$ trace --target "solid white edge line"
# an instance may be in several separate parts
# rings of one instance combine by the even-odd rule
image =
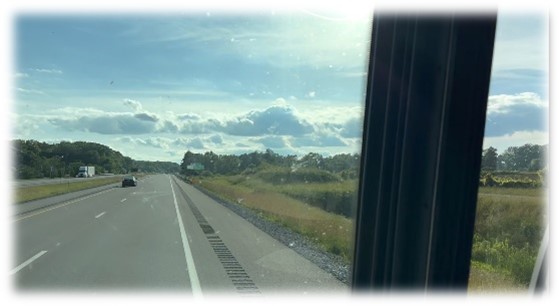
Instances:
[[[12,270],[10,271],[9,275],[12,275],[18,272],[25,267],[30,264],[37,259],[46,253],[48,252],[45,250],[43,250],[35,255],[29,259]]]
[[[202,298],[202,292],[200,284],[194,262],[192,254],[189,245],[181,215],[179,210],[177,201],[172,182],[171,177],[169,176],[172,193],[178,221],[181,236],[183,244],[183,246],[187,267],[191,285],[193,296],[198,298]]]
[[[107,213],[105,211],[99,214],[100,215],[95,216],[96,219],[104,215],[105,214]]]

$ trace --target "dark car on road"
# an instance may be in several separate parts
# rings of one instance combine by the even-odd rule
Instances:
[[[122,187],[131,186],[137,186],[137,179],[133,176],[125,176],[122,181]]]

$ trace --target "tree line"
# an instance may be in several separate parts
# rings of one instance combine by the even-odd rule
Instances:
[[[270,149],[261,152],[257,151],[236,155],[220,155],[210,151],[202,154],[189,151],[185,153],[180,166],[181,173],[185,175],[210,175],[214,174],[227,175],[231,175],[240,174],[244,172],[253,172],[265,166],[296,169],[301,168],[322,170],[338,174],[343,178],[358,178],[358,173],[360,158],[358,154],[339,154],[332,156],[324,157],[320,154],[311,152],[301,157],[294,155],[281,155]],[[195,167],[200,164],[204,169]]]
[[[179,164],[171,162],[136,161],[104,145],[96,143],[79,141],[75,142],[63,141],[55,144],[51,144],[34,140],[18,140],[12,140],[12,149],[15,157],[14,176],[19,179],[25,179],[51,177],[72,177],[76,175],[81,165],[95,166],[96,174],[110,173],[117,174],[123,174],[133,172],[158,173],[175,173],[179,171]]]
[[[81,141],[73,142],[64,141],[55,144],[51,144],[34,140],[17,140],[11,141],[16,161],[14,168],[15,177],[20,179],[74,176],[81,165],[91,165],[96,167],[96,173],[100,174],[105,173],[123,174],[133,172],[158,173],[181,173],[185,175],[210,174],[232,175],[240,174],[246,171],[254,171],[264,165],[295,169],[300,168],[316,169],[338,174],[343,178],[357,178],[360,162],[360,154],[339,154],[325,157],[318,153],[311,152],[301,157],[294,155],[281,155],[270,149],[237,155],[217,154],[211,151],[202,153],[185,152],[180,165],[174,162],[154,161],[138,161],[126,156],[102,144]],[[547,159],[548,145],[542,145],[526,144],[518,147],[513,146],[506,149],[503,153],[499,154],[493,146],[482,151],[482,170],[489,171],[538,171],[547,168]],[[203,170],[188,169],[194,164],[203,165]]]
[[[238,155],[219,155],[212,152],[196,153],[189,151],[185,153],[180,166],[181,173],[186,175],[207,174],[213,174],[230,175],[239,174],[245,171],[257,168],[264,164],[278,167],[297,168],[313,168],[339,174],[343,177],[357,178],[360,161],[360,154],[339,154],[327,157],[311,152],[299,158],[295,155],[282,156],[269,149],[263,152],[255,152]],[[548,145],[526,144],[522,146],[511,146],[499,155],[497,149],[492,146],[482,151],[482,171],[489,171],[536,172],[547,168],[547,159]],[[188,169],[188,165],[197,164],[203,165],[203,170]]]
[[[496,148],[492,147],[483,150],[482,157],[482,170],[491,171],[524,171],[533,172],[545,169],[547,166],[547,159],[548,145],[542,145],[526,144],[522,146],[511,146],[499,155]]]

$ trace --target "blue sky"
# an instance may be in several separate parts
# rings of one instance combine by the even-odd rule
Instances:
[[[368,15],[321,14],[302,11],[275,13],[271,11],[249,14],[198,11],[179,14],[134,15],[130,14],[90,15],[19,15],[15,20],[15,37],[14,106],[12,110],[12,138],[34,139],[51,142],[85,140],[105,144],[135,159],[180,161],[185,150],[234,154],[269,148],[283,154],[304,154],[311,152],[330,154],[359,152],[366,68],[371,24]],[[494,145],[501,152],[509,146],[530,143],[547,144],[548,131],[543,119],[549,108],[546,94],[547,62],[546,20],[539,15],[509,15],[499,20],[488,114],[485,146]]]
[[[491,83],[485,131],[484,148],[492,146],[498,149],[498,153],[502,153],[508,146],[518,146],[528,143],[543,145],[549,143],[549,129],[548,125],[549,107],[548,86],[549,64],[548,20],[546,15],[516,11],[512,13],[502,13],[498,17]]]

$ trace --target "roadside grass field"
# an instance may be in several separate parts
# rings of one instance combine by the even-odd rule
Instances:
[[[527,291],[527,287],[517,283],[510,274],[504,273],[495,269],[490,265],[475,261],[471,261],[470,274],[468,289],[468,293],[478,294],[497,293],[522,293]]]
[[[478,194],[482,196],[500,195],[509,196],[517,196],[534,197],[539,198],[544,197],[547,189],[541,188],[513,188],[491,187],[479,187]]]
[[[66,183],[43,185],[36,186],[18,187],[14,189],[14,202],[17,204],[39,199],[46,198],[71,192],[83,190],[101,186],[121,182],[121,177],[118,176],[99,179],[95,179],[93,180],[85,179],[79,182]]]
[[[469,292],[475,293],[516,292],[523,292],[527,290],[546,223],[547,188],[534,188],[479,187],[469,284]],[[276,222],[308,237],[327,251],[341,256],[351,264],[353,249],[353,213],[356,201],[357,180],[344,180],[336,182],[269,183],[255,172],[251,175],[218,176],[201,177],[193,182],[225,200],[253,209],[269,220]],[[333,208],[319,202],[329,202],[328,198],[336,198]],[[336,208],[342,202],[354,208],[348,210]]]
[[[469,290],[473,292],[522,292],[528,289],[529,284],[547,221],[547,188],[521,188],[479,187],[473,246]]]
[[[326,211],[284,194],[274,189],[273,185],[264,183],[260,181],[247,182],[247,180],[241,180],[237,177],[211,177],[200,180],[195,183],[223,199],[252,209],[267,219],[282,225],[309,238],[327,251],[340,256],[349,263],[352,257],[353,221],[347,217]]]

